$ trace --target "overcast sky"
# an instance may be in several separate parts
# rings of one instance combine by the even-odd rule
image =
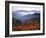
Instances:
[[[35,12],[30,12],[34,10],[36,11],[41,11],[40,10],[40,8],[38,7],[23,7],[19,6],[21,7],[17,6],[12,6],[12,11],[14,11],[14,13],[19,15],[22,16],[29,14],[32,14],[37,13]],[[15,12],[19,10],[24,10],[29,12]],[[37,12],[38,13],[40,12]]]
[[[26,7],[16,6],[12,6],[12,11],[21,10],[28,10],[26,11],[30,10],[28,11],[32,10],[35,10],[40,11],[40,7]]]

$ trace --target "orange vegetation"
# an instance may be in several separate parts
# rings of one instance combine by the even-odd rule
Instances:
[[[13,27],[12,26],[12,31],[19,31],[30,30],[40,30],[40,23],[36,21],[34,21],[28,24],[23,24]]]

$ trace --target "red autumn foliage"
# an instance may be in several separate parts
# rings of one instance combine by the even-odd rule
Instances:
[[[40,23],[36,21],[34,22],[34,21],[30,23],[32,24],[28,23],[30,24],[23,24],[25,25],[21,24],[23,25],[17,25],[19,26],[12,27],[12,31],[19,31],[30,30],[40,30]]]

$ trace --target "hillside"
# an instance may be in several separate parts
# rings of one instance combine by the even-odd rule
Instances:
[[[24,31],[24,30],[40,30],[40,13],[37,13],[36,10],[35,13],[29,12],[28,11],[25,11],[23,10],[24,12],[21,11],[21,12],[20,11],[16,11],[17,13],[13,13],[13,15],[12,15],[12,31]],[[26,14],[25,12],[27,12]],[[27,13],[29,13],[27,14]],[[19,13],[18,13],[19,12]]]

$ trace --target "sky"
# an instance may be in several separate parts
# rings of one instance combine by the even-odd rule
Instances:
[[[21,10],[35,10],[40,11],[40,7],[28,7],[16,6],[12,6],[12,11]]]
[[[14,11],[16,15],[17,14],[21,16],[23,16],[29,14],[34,14],[35,12],[30,12],[34,10],[34,11],[40,11],[40,8],[38,7],[29,7],[17,6],[12,6],[12,10],[14,14]],[[15,12],[19,10],[24,10],[28,12]],[[38,13],[40,12],[37,12]]]

